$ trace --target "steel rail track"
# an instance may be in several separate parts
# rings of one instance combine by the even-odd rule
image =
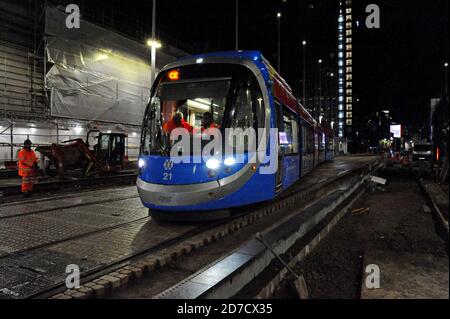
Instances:
[[[95,230],[72,236],[48,242],[34,246],[8,253],[4,255],[0,255],[0,260],[7,258],[13,257],[24,253],[43,248],[66,242],[86,237],[103,232],[104,232],[119,228],[148,219],[148,220],[152,219],[148,216],[147,216],[129,221],[111,226],[100,229]]]
[[[45,213],[55,211],[67,209],[87,206],[105,203],[112,202],[121,201],[129,199],[137,198],[140,196],[136,194],[137,195],[132,195],[121,197],[109,199],[96,200],[83,203],[74,204],[43,209],[25,213],[19,213],[10,215],[2,216],[0,214],[0,220],[8,219],[12,218],[32,215]],[[76,196],[71,196],[67,198],[72,198]],[[17,205],[19,204],[14,204]]]
[[[137,177],[137,173],[129,173],[125,174],[113,175],[108,176],[104,176],[92,178],[85,178],[73,180],[67,180],[47,182],[39,183],[35,184],[35,192],[44,192],[54,190],[58,190],[62,188],[85,186],[95,186],[101,184],[117,183],[119,181],[130,183],[134,182]],[[0,186],[0,193],[3,193],[4,197],[21,194],[21,185],[9,185],[7,186]]]
[[[279,195],[271,202],[260,204],[251,205],[247,206],[244,212],[232,214],[229,218],[213,222],[207,225],[203,225],[186,233],[151,247],[143,249],[125,257],[87,271],[81,275],[81,282],[84,283],[93,280],[127,265],[134,261],[147,256],[160,250],[183,242],[195,236],[217,227],[232,223],[242,217],[256,212],[264,206],[274,205],[274,208],[278,204],[295,196],[301,193],[301,199],[305,199],[332,185],[341,181],[350,175],[359,174],[363,171],[371,170],[372,165],[377,165],[378,161],[376,164],[372,163],[365,163],[353,169],[345,171],[331,178],[326,179],[309,187],[298,188],[298,183]],[[46,298],[62,292],[66,289],[64,283],[60,283],[30,296],[27,298]]]

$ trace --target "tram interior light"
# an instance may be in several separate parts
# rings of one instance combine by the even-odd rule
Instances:
[[[213,170],[218,168],[220,163],[219,162],[217,159],[211,158],[213,159],[208,159],[206,162],[206,167],[209,169]]]

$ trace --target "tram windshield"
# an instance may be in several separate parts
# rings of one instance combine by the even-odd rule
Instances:
[[[262,94],[256,79],[248,69],[239,65],[206,64],[204,65],[191,65],[166,71],[160,74],[156,80],[157,86],[154,91],[146,111],[142,137],[142,152],[146,155],[161,155],[165,156],[169,154],[171,145],[170,136],[171,131],[176,128],[184,128],[192,134],[196,132],[201,132],[209,128],[216,128],[222,130],[226,128],[240,128],[244,130],[250,127],[258,128],[264,115]]]

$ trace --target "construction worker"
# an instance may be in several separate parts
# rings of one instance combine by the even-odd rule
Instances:
[[[173,115],[172,119],[167,122],[163,125],[163,129],[166,133],[170,134],[173,129],[178,128],[184,128],[190,132],[192,132],[193,128],[189,123],[184,120],[182,112],[178,112]]]
[[[201,126],[201,130],[203,133],[205,129],[206,130],[210,128],[219,128],[219,126],[214,122],[212,113],[210,112],[206,112],[203,114]]]
[[[28,139],[24,141],[24,146],[22,150],[18,154],[18,173],[22,178],[22,192],[25,198],[29,196],[33,189],[34,182],[34,178],[36,174],[37,162],[38,161],[35,152],[31,148],[32,142]]]

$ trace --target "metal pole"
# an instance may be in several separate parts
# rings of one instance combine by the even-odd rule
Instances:
[[[255,236],[255,238],[261,242],[286,268],[297,280],[300,276],[297,273],[293,271],[287,263],[282,259],[280,255],[275,252],[265,240],[262,235],[262,234],[258,232]]]
[[[239,25],[238,21],[239,11],[238,0],[236,0],[236,9],[235,26],[235,50],[238,51],[238,29]]]
[[[280,39],[281,35],[280,28],[281,30],[280,23],[280,16],[278,16],[278,74],[281,74],[280,68],[281,69],[280,63],[281,59],[281,50]]]
[[[317,112],[316,113],[316,118],[318,119],[321,112],[321,101],[322,93],[322,89],[321,84],[322,86],[321,79],[321,59],[319,62],[319,107]]]
[[[445,63],[444,67],[445,65],[445,92],[446,94],[444,95],[448,96],[448,63]]]
[[[12,123],[11,122],[10,131],[10,142],[11,146],[10,151],[10,155],[11,161],[13,161],[14,153],[13,147],[14,149],[13,142],[13,128],[14,124]]]
[[[279,13],[277,17],[278,19],[278,73],[281,74],[280,71],[280,56],[281,52],[280,54],[281,49],[280,42],[280,15]]]
[[[156,48],[154,43],[151,47],[151,67],[150,84],[152,85],[154,81],[155,77],[155,73],[156,53]],[[155,41],[156,37],[156,0],[153,0],[152,17],[152,40]]]
[[[306,106],[306,42],[303,42],[303,102]]]

